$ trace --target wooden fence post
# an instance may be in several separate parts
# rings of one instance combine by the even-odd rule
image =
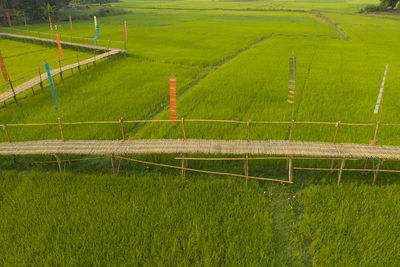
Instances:
[[[9,78],[9,83],[12,91],[13,93],[13,95],[16,105],[18,105],[18,103],[15,92],[14,88],[10,79]]]
[[[80,74],[81,72],[79,59],[79,55],[77,55],[77,56],[78,70]]]
[[[38,69],[40,81],[41,90],[43,93],[43,85],[42,78],[41,74],[40,67]]]
[[[293,119],[291,122],[291,126],[289,136],[289,141],[293,140],[292,139],[294,127],[295,122]]]
[[[34,87],[31,88],[33,95],[35,95],[34,88]]]
[[[58,118],[58,123],[61,135],[62,141],[65,141],[64,136],[62,125],[61,120],[62,119]]]
[[[119,121],[121,126],[122,140],[125,141],[124,128],[123,122],[123,118],[121,117]]]
[[[249,170],[248,159],[248,154],[245,154],[245,159],[246,157],[245,163],[245,167],[244,165],[245,170],[244,174],[246,177],[246,187],[248,183]]]

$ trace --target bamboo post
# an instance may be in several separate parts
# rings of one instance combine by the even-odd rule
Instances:
[[[115,159],[113,154],[112,153],[110,159],[111,157],[111,162],[113,173],[113,175],[116,175],[115,164]]]
[[[2,124],[4,125],[2,126],[4,131],[5,131],[7,138],[8,142],[11,143],[11,139],[8,131],[7,126],[6,124]]]
[[[94,48],[93,52],[94,54],[94,58],[93,65],[96,66],[96,51]]]
[[[333,144],[335,144],[337,140],[338,131],[340,126],[340,122],[341,123],[339,120],[336,124],[336,128],[335,133],[333,140]],[[330,167],[331,170],[330,173],[333,173],[334,160],[331,160]]]
[[[119,121],[121,126],[121,128],[122,140],[125,141],[124,126],[123,122],[123,118],[121,117]]]
[[[64,81],[62,73],[61,60],[60,58],[58,62],[59,62],[59,64],[60,76],[62,81]]]
[[[383,163],[384,160],[382,159],[380,159],[376,167],[376,171],[374,173],[374,177],[372,185],[375,185],[377,180],[378,172],[380,168],[380,167]]]
[[[40,67],[38,69],[40,81],[41,90],[43,93],[43,85],[42,78],[41,74]]]
[[[381,122],[377,121],[374,135],[374,138],[372,142],[372,145],[376,145],[377,144],[377,140],[379,129],[380,123]]]
[[[10,79],[9,78],[9,83],[12,91],[13,93],[13,95],[16,105],[18,105],[18,103],[15,92],[14,88]]]
[[[289,157],[289,163],[288,161],[289,167],[288,165],[289,173],[289,182],[291,182],[292,184],[293,180],[293,168],[292,157]]]
[[[35,95],[34,88],[33,87],[31,88],[33,95]]]
[[[55,157],[59,168],[59,172],[62,173],[62,166],[60,158],[58,154],[54,154]]]
[[[289,141],[293,140],[292,139],[293,133],[294,128],[295,120],[292,120],[291,122],[291,126],[289,136]]]
[[[341,179],[343,171],[343,170],[345,166],[346,159],[342,159],[342,161],[340,167],[338,178],[338,184],[340,184]]]
[[[248,128],[247,126],[248,129],[247,140],[250,141],[250,135],[251,125],[251,121],[250,119],[247,123]]]
[[[81,72],[79,59],[79,55],[77,55],[77,56],[78,70],[80,74]]]
[[[65,141],[64,136],[62,125],[61,120],[62,119],[58,118],[58,125],[59,127],[62,140],[63,141]]]
[[[182,171],[181,173],[182,177],[185,177],[185,169],[186,165],[185,154],[183,153],[181,154],[182,158],[181,163],[182,167]],[[181,118],[182,126],[183,135],[185,142],[187,138],[186,135],[185,127],[184,123],[184,119],[183,117]]]
[[[248,157],[248,154],[245,155],[246,161],[245,159],[245,164],[244,168],[245,166],[245,171],[244,175],[246,176],[246,187],[248,183],[249,173]]]

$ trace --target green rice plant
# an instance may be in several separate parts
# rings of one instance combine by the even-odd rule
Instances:
[[[339,187],[335,186],[312,186],[302,191],[298,195],[301,204],[304,208],[304,212],[300,217],[291,236],[293,247],[301,248],[294,253],[300,258],[310,254],[313,266],[340,265],[352,266],[357,265],[371,266],[375,265],[394,266],[400,259],[400,255],[397,245],[400,241],[398,233],[400,230],[397,222],[400,216],[400,210],[397,204],[400,199],[399,185],[376,187],[365,185],[346,184]]]

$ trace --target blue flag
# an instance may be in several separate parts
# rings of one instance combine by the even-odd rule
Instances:
[[[99,25],[96,25],[96,33],[94,39],[94,45],[97,45],[97,40],[99,33]]]
[[[46,63],[45,66],[48,77],[51,87],[55,103],[56,107],[57,112],[58,110],[58,105],[55,93],[55,91],[51,75],[50,71],[49,64]]]

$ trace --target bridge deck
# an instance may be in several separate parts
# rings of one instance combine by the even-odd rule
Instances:
[[[224,154],[241,155],[245,154],[256,155],[273,155],[297,157],[308,157],[317,158],[321,157],[338,158],[350,158],[361,159],[372,158],[390,160],[400,160],[400,146],[375,146],[360,144],[341,144],[289,141],[249,141],[251,142],[237,140],[233,141],[215,140],[195,140],[165,139],[163,140],[129,140],[125,141],[89,140],[81,140],[77,141],[73,140],[66,141],[52,140],[22,142],[0,143],[0,155],[43,155],[64,154],[87,155],[99,155],[114,154],[118,155],[127,154],[173,154],[177,153],[196,154]]]
[[[124,52],[126,50],[119,49],[102,47],[70,42],[61,41],[62,44],[73,46],[77,46],[87,48],[98,50],[102,50],[107,51],[101,54],[91,58],[75,63],[65,66],[51,70],[51,75],[53,76],[57,75],[61,72],[65,72],[65,71],[89,64],[102,59],[109,56]],[[44,81],[49,78],[45,72],[43,74],[14,87],[14,91],[10,90],[0,94],[0,102],[4,102],[14,97],[14,93],[15,91],[15,96],[37,85],[42,81]],[[45,42],[57,43],[57,41],[55,40],[48,39],[29,36],[20,35],[4,33],[0,33],[0,36],[6,36],[18,38],[22,38],[42,41]]]

